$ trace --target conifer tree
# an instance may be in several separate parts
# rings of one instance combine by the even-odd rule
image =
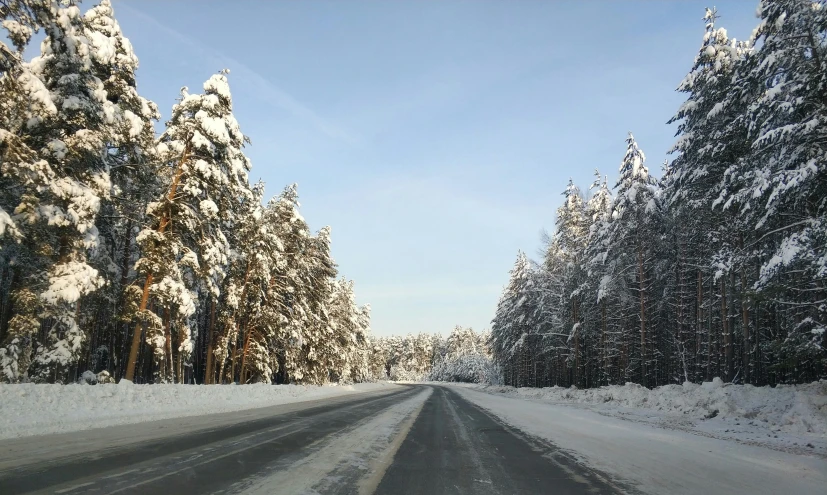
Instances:
[[[754,286],[760,299],[770,299],[778,304],[784,338],[772,344],[768,350],[784,363],[793,360],[821,362],[821,366],[827,366],[825,353],[827,318],[824,301],[827,296],[824,283],[827,277],[827,131],[824,124],[827,120],[827,7],[823,1],[787,0],[763,0],[758,7],[759,22],[752,44],[761,48],[749,54],[742,66],[737,93],[752,97],[751,103],[740,119],[748,129],[751,145],[747,160],[732,174],[727,174],[722,182],[733,193],[724,199],[724,206],[734,205],[755,237],[745,241],[756,250],[744,254],[750,258],[762,260]]]
[[[143,254],[135,266],[144,279],[143,289],[134,288],[131,292],[135,319],[138,323],[134,331],[125,379],[134,380],[142,327],[146,327],[146,341],[152,346],[158,363],[163,362],[167,340],[165,326],[172,326],[178,335],[178,351],[186,357],[192,352],[191,328],[187,320],[195,311],[194,290],[196,282],[202,285],[209,297],[219,297],[219,285],[224,277],[230,249],[224,226],[239,209],[238,204],[251,201],[253,196],[246,178],[251,164],[241,149],[248,142],[232,113],[232,100],[226,76],[225,70],[204,82],[204,94],[192,95],[184,87],[156,151],[164,164],[167,187],[162,197],[148,205],[147,213],[153,220],[136,237]],[[160,315],[148,309],[149,298],[167,314]]]
[[[610,221],[607,227],[605,260],[607,276],[624,296],[635,301],[636,311],[623,316],[625,337],[630,348],[636,347],[631,338],[633,322],[637,322],[638,344],[638,357],[626,356],[626,373],[632,373],[632,361],[637,360],[637,373],[645,386],[647,379],[647,355],[650,308],[652,249],[652,216],[656,210],[656,184],[645,165],[645,156],[630,133],[626,141],[627,150],[620,167],[620,173],[617,183]]]
[[[103,85],[92,69],[92,61],[79,10],[75,5],[62,6],[53,1],[31,6],[40,20],[49,20],[43,26],[46,37],[42,45],[42,54],[29,63],[21,81],[29,94],[39,93],[38,104],[31,109],[41,111],[30,115],[18,132],[25,132],[21,139],[29,150],[37,150],[35,155],[22,151],[23,147],[11,145],[18,169],[10,175],[22,180],[18,204],[14,208],[16,224],[24,227],[24,260],[26,273],[19,274],[21,285],[11,291],[18,303],[14,325],[17,333],[32,335],[37,319],[48,320],[49,329],[39,346],[34,362],[36,379],[64,381],[70,368],[76,362],[87,334],[77,316],[82,297],[96,291],[105,281],[88,262],[88,253],[98,247],[98,231],[95,222],[102,201],[110,196],[109,157],[103,151],[117,119],[115,107],[107,100]],[[42,85],[32,82],[35,75]]]
[[[523,252],[519,252],[515,264],[510,273],[510,280],[498,304],[496,315],[492,322],[491,337],[491,347],[494,359],[502,365],[506,383],[510,385],[524,384],[527,378],[521,367],[521,358],[527,350],[529,335],[532,331],[536,309],[537,299],[534,274],[529,261]]]
[[[138,60],[129,41],[122,33],[109,0],[103,0],[84,14],[83,19],[85,36],[89,41],[93,72],[103,83],[107,99],[114,107],[117,118],[106,146],[110,161],[111,197],[102,202],[96,222],[99,232],[100,246],[90,261],[108,282],[87,306],[89,320],[106,321],[106,325],[97,325],[90,337],[90,351],[107,356],[125,347],[123,324],[120,318],[99,318],[101,308],[111,309],[118,317],[123,311],[124,289],[136,279],[133,267],[138,255],[135,237],[141,226],[147,223],[146,210],[148,204],[160,195],[163,187],[159,180],[159,165],[155,155],[155,135],[154,124],[160,117],[156,104],[139,95],[136,83]],[[95,363],[95,373],[108,365],[105,359]]]

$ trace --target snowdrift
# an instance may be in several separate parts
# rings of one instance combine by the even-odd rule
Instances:
[[[599,409],[620,407],[655,411],[666,414],[681,415],[693,420],[702,420],[716,417],[760,422],[779,431],[798,434],[813,434],[827,438],[827,380],[800,385],[780,385],[776,387],[726,384],[718,377],[711,382],[706,382],[700,385],[686,382],[682,385],[669,385],[651,389],[631,383],[621,386],[607,386],[591,389],[553,387],[545,388],[517,388],[501,386],[480,386],[474,387],[490,393],[509,395],[521,398],[559,403],[576,403],[600,405]]]
[[[388,383],[367,383],[352,385],[310,386],[292,385],[214,385],[208,386],[164,384],[134,385],[122,380],[121,384],[91,385],[80,384],[64,385],[38,384],[0,384],[0,415],[4,420],[0,425],[0,439],[65,432],[163,419],[235,411],[384,389],[395,386]]]

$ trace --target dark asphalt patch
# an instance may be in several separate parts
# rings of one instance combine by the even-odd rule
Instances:
[[[620,492],[614,485],[607,482],[598,474],[568,459],[553,455],[557,449],[546,442],[538,442],[509,427],[446,387],[436,387],[398,451],[393,462],[377,488],[376,495],[420,494],[424,495],[461,494],[612,494]]]

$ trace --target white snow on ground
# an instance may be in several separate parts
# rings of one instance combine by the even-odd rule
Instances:
[[[518,388],[498,386],[464,385],[486,392],[548,403],[574,405],[606,415],[666,428],[686,430],[698,434],[804,454],[811,454],[827,457],[827,380],[794,386],[760,387],[726,384],[717,379],[699,385],[690,383],[662,386],[651,390],[636,384],[585,389],[553,387],[543,388]]]
[[[823,494],[827,481],[827,461],[823,456],[798,454],[747,444],[743,434],[734,433],[731,438],[714,438],[703,425],[696,428],[694,422],[708,422],[691,416],[701,411],[692,407],[689,398],[707,394],[714,396],[724,392],[698,391],[688,386],[689,392],[676,394],[689,401],[684,407],[689,408],[687,424],[682,429],[678,421],[662,422],[666,415],[655,409],[633,409],[614,415],[609,411],[625,409],[616,405],[587,403],[586,396],[599,397],[600,392],[573,391],[569,401],[580,399],[586,403],[558,404],[550,400],[566,400],[563,389],[516,390],[499,387],[457,386],[456,390],[463,396],[526,433],[548,440],[582,462],[646,493],[663,494],[747,493],[754,494]],[[757,413],[744,409],[745,413],[717,419],[721,424],[748,423],[745,418]],[[819,416],[801,404],[789,406],[817,423],[810,429],[818,429]],[[807,436],[823,446],[824,435],[814,432],[782,435]],[[762,407],[756,398],[755,407],[762,410],[775,408],[782,399],[780,395],[766,401],[777,405]],[[634,395],[631,387],[614,387],[624,397]],[[789,422],[787,427],[800,433],[803,420]],[[810,398],[799,402],[807,404],[818,403],[823,397],[813,393]],[[746,400],[734,389],[728,396],[736,403]],[[764,418],[782,418],[791,416],[763,411]],[[724,413],[727,400],[719,398],[719,415]],[[651,395],[664,397],[677,391],[657,391]],[[666,405],[680,401],[660,403],[671,412],[681,409]],[[533,395],[544,399],[524,399],[517,396]],[[636,403],[629,397],[619,402]],[[648,398],[644,405],[658,404]],[[805,446],[800,452],[816,450]],[[723,389],[716,384],[706,388]],[[754,393],[773,395],[772,391]],[[799,404],[798,398],[787,404]],[[802,394],[800,389],[791,396]]]
[[[341,386],[259,385],[127,385],[94,385],[0,384],[0,416],[5,420],[0,425],[0,439],[65,432],[178,417],[195,416],[277,405],[393,388],[393,384],[380,382]]]

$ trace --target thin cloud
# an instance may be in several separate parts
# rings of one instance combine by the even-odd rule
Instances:
[[[152,25],[191,49],[217,66],[225,67],[229,66],[237,73],[241,73],[244,79],[256,85],[263,100],[278,108],[285,110],[295,117],[309,124],[326,136],[353,146],[361,146],[362,140],[320,116],[311,109],[274,84],[259,73],[236,59],[227,56],[219,52],[212,52],[205,49],[202,44],[166,25],[149,15],[122,3],[118,7]]]

